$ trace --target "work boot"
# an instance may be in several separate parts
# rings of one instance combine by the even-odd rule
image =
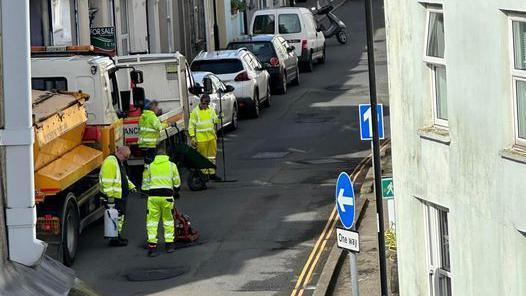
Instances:
[[[159,255],[159,253],[157,251],[157,245],[155,244],[148,244],[148,256],[151,257],[155,257]]]
[[[215,174],[211,174],[213,175],[209,175],[209,179],[213,181],[222,181],[222,179],[218,176]]]
[[[168,242],[170,243],[165,243],[165,249],[167,253],[173,253],[175,251],[174,247],[174,243],[172,242]]]
[[[128,245],[128,240],[119,236],[116,238],[110,239],[109,246],[114,247],[123,247]]]

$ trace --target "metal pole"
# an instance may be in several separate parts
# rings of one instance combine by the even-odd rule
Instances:
[[[388,296],[385,249],[384,225],[383,216],[383,205],[381,187],[381,174],[380,151],[380,146],[378,130],[378,122],[374,115],[372,118],[372,124],[373,140],[372,142],[373,148],[374,187],[376,200],[378,240],[379,262],[381,286],[381,296]],[[374,42],[374,29],[372,0],[365,0],[366,25],[367,45],[368,59],[369,79],[371,114],[377,114],[377,99],[375,75]]]
[[[226,181],[226,161],[224,141],[224,137],[223,118],[222,99],[222,94],[223,96],[222,92],[219,97],[220,113],[220,121],[221,127],[220,125],[221,131],[221,141],[222,155],[223,175],[223,180]]]
[[[219,29],[218,27],[217,20],[217,13],[216,0],[213,1],[214,23],[213,29],[214,33],[214,46],[216,51],[220,49]]]
[[[357,265],[358,265],[357,261],[357,257],[356,253],[352,252],[349,252],[350,266],[351,286],[352,296],[359,296],[358,274],[358,269]],[[356,226],[353,226],[352,230],[356,230]]]

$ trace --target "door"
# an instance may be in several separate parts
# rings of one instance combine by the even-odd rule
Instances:
[[[219,78],[213,75],[208,76],[211,78],[214,91],[214,103],[216,104],[215,109],[217,114],[220,115],[222,110],[223,120],[223,124],[230,122],[232,119],[232,107],[228,100],[230,95],[225,94],[226,87]]]

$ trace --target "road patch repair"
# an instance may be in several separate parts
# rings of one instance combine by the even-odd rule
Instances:
[[[177,277],[186,273],[191,269],[187,266],[183,266],[179,267],[166,268],[144,269],[140,269],[129,272],[125,276],[128,281],[152,281],[163,280],[172,278]]]

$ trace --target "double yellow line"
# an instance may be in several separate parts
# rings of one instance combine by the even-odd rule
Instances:
[[[314,271],[333,230],[337,222],[337,212],[336,207],[334,207],[324,228],[312,250],[302,270],[294,288],[290,296],[302,296],[305,288],[310,281]],[[355,183],[356,179],[365,168],[367,168],[366,164],[369,162],[372,156],[370,155],[361,161],[353,171],[351,175],[352,182]],[[383,150],[388,146],[389,142],[387,140],[380,149]]]

